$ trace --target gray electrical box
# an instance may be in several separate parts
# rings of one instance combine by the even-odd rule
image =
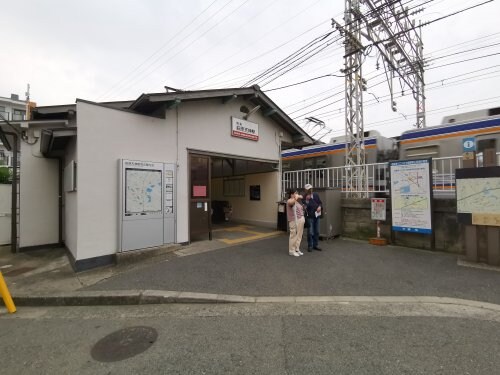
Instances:
[[[315,191],[318,193],[323,204],[322,216],[320,222],[320,238],[329,238],[341,235],[342,226],[341,217],[341,190],[332,188],[330,189],[316,189]]]

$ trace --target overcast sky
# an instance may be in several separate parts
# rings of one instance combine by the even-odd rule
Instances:
[[[163,92],[165,85],[188,90],[215,88],[239,87],[317,37],[331,31],[331,17],[342,23],[344,0],[190,0],[181,1],[153,0],[91,0],[79,1],[55,0],[35,1],[8,1],[2,4],[0,78],[0,96],[9,97],[12,92],[24,99],[27,84],[31,84],[31,99],[39,105],[72,104],[76,98],[98,101],[131,100],[146,92]],[[500,50],[499,1],[492,2],[422,28],[424,51],[428,68],[425,74],[426,88],[427,126],[438,125],[444,115],[500,106]],[[307,124],[305,117],[313,116],[324,121],[331,132],[323,140],[344,134],[343,78],[328,77],[287,88],[268,92],[268,96],[311,134],[319,130]],[[363,73],[368,82],[365,97],[365,129],[378,129],[383,135],[394,136],[411,128],[415,121],[415,106],[407,88],[404,97],[397,99],[398,112],[393,112],[387,99],[388,84],[380,84],[382,76],[376,77],[376,52],[374,48],[363,64]],[[269,83],[261,82],[261,88],[265,91],[328,74],[339,74],[344,62],[342,45],[339,40],[303,64]],[[482,0],[401,0],[414,11],[420,3],[424,9],[414,17],[418,20],[429,21],[482,2]],[[396,84],[396,93],[399,97],[402,93]]]

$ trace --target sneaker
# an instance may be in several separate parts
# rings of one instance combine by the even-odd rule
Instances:
[[[313,249],[318,251],[322,251],[322,249],[316,246],[314,247],[313,248]]]
[[[296,252],[289,252],[290,257],[291,256],[295,256],[296,257],[301,256]]]
[[[299,250],[297,250],[297,252],[300,256],[305,255]]]

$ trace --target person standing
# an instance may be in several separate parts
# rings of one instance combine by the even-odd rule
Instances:
[[[288,197],[287,204],[287,218],[289,225],[290,230],[289,245],[289,255],[294,256],[299,256],[304,254],[300,250],[300,245],[302,238],[305,220],[304,215],[303,207],[301,202],[302,196],[298,194],[299,193],[291,188],[287,193]]]
[[[319,251],[323,251],[318,245],[319,235],[319,231],[320,219],[322,211],[322,202],[318,194],[312,191],[313,187],[311,184],[306,184],[304,188],[305,188],[305,204],[307,212],[307,218],[309,226],[308,231],[308,251],[311,253],[313,249]]]

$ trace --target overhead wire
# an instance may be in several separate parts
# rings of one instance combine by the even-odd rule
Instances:
[[[104,93],[99,96],[98,99],[105,97],[113,91],[117,87],[130,78],[128,77],[131,76],[157,54],[165,48],[179,35],[192,25],[219,0],[214,0],[195,17],[187,23],[177,32],[170,38],[159,48],[152,54],[150,55],[141,63],[130,71],[125,77],[120,80]],[[234,0],[230,0],[227,4]]]
[[[181,53],[189,47],[196,42],[203,36],[216,27],[222,22],[243,6],[251,0],[244,0],[238,7],[234,9],[215,24],[207,30],[205,30],[203,35],[201,35],[194,39],[182,48],[174,53],[174,55],[170,56],[167,60],[162,62],[151,70],[140,76],[128,85],[121,90],[119,94],[130,88],[130,87],[138,82],[138,79],[143,79],[147,77],[156,71]],[[174,47],[187,38],[187,37],[175,44]],[[161,55],[162,58],[165,54]],[[189,33],[188,37],[191,35]]]

